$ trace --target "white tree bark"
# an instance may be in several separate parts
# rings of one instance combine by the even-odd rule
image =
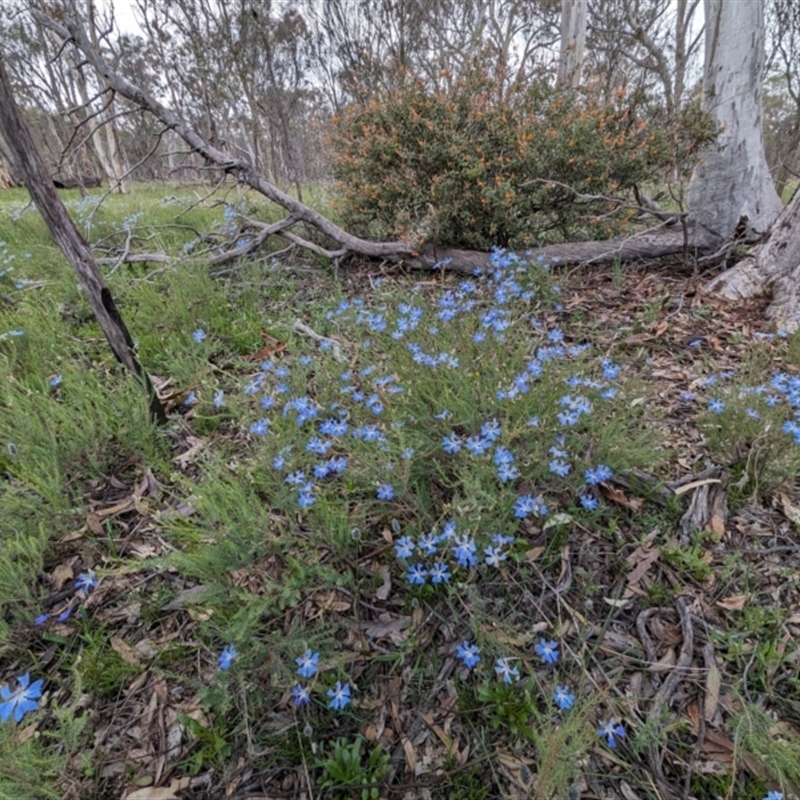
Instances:
[[[772,301],[766,313],[778,329],[793,333],[800,328],[800,191],[796,191],[790,202],[776,220],[768,239],[734,267],[718,276],[709,283],[708,290],[733,300],[742,300],[765,294],[770,295]]]
[[[762,123],[762,83],[765,58],[764,38],[765,30],[764,0],[704,0],[705,30],[704,107],[722,129],[718,141],[705,150],[689,186],[689,206],[694,223],[712,239],[720,241],[733,237],[742,222],[748,238],[755,239],[766,231],[781,211],[782,205],[773,185],[764,154]]]
[[[588,0],[561,0],[561,39],[557,81],[559,86],[565,88],[576,88],[580,85],[585,46]]]

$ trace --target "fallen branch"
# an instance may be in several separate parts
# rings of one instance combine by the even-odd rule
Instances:
[[[489,266],[489,254],[453,248],[443,250],[432,245],[418,247],[416,243],[407,241],[374,242],[360,238],[346,231],[318,212],[280,190],[261,176],[246,159],[232,156],[209,143],[178,115],[114,70],[103,58],[88,37],[72,4],[68,4],[68,9],[60,22],[35,9],[30,12],[38,22],[68,42],[73,42],[107,85],[120,95],[148,111],[182,138],[194,152],[205,158],[211,168],[221,170],[224,176],[229,174],[285,209],[295,223],[306,223],[334,241],[339,247],[326,248],[288,230],[288,224],[275,234],[324,258],[337,260],[352,254],[383,259],[412,268],[429,269],[447,263],[447,270],[468,274],[477,269]],[[689,247],[701,252],[709,248],[700,233],[694,232],[690,239],[688,229],[685,233],[663,232],[644,232],[619,240],[556,244],[517,254],[524,258],[542,259],[551,264],[604,264],[616,261],[646,261],[687,252]]]

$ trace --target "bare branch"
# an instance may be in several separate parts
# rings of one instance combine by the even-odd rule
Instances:
[[[115,91],[146,109],[179,135],[198,153],[227,173],[231,174],[285,209],[300,221],[307,222],[337,242],[344,250],[375,257],[403,254],[411,255],[413,248],[408,242],[371,242],[352,235],[319,213],[280,190],[261,176],[245,159],[233,157],[210,144],[175,113],[111,68],[93,46],[76,14],[68,12],[62,25],[36,9],[32,9],[31,13],[40,23],[64,39],[72,39],[97,72]]]

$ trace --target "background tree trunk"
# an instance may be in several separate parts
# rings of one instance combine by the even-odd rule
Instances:
[[[561,7],[561,34],[560,51],[557,81],[560,87],[567,87],[576,88],[580,85],[585,46],[588,6],[588,0],[562,0]]]
[[[782,205],[773,185],[764,153],[762,122],[762,87],[765,58],[764,48],[765,22],[763,0],[705,0],[705,33],[704,107],[722,129],[718,141],[706,149],[694,173],[689,189],[689,205],[694,223],[714,240],[723,241],[732,237],[745,216],[747,238],[755,239],[766,231],[780,212]]]

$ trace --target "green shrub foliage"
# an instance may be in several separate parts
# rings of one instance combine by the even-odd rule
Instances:
[[[507,83],[502,76],[490,76],[478,61],[459,79],[441,82],[446,88],[433,89],[422,80],[411,77],[363,105],[351,105],[338,118],[332,144],[339,210],[345,225],[361,235],[377,238],[402,238],[420,246],[426,242],[484,250],[496,245],[518,249],[550,241],[603,238],[618,234],[637,214],[630,201],[633,187],[663,181],[666,175],[686,174],[699,147],[714,138],[711,122],[693,107],[672,124],[645,113],[643,103],[620,89],[612,101],[601,102],[590,90],[559,92],[544,81]]]

